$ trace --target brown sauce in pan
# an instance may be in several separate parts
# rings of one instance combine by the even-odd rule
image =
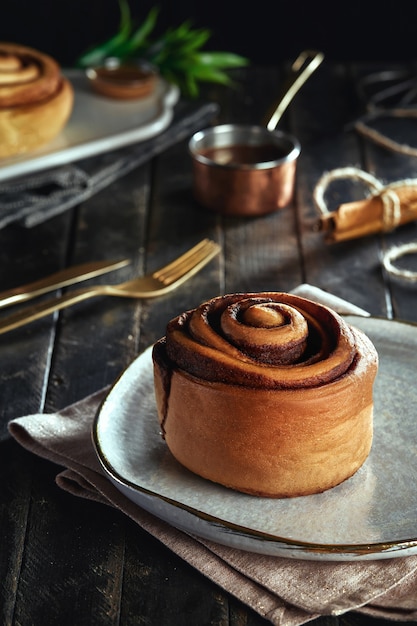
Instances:
[[[238,165],[250,165],[258,163],[274,161],[284,158],[286,154],[283,149],[276,145],[272,144],[264,144],[260,145],[234,145],[210,148],[205,149],[200,152],[203,156],[217,163],[225,165],[235,164]]]
[[[127,66],[122,66],[115,68],[99,68],[95,70],[98,78],[117,83],[134,83],[140,81],[147,80],[153,75],[149,71],[138,68]]]

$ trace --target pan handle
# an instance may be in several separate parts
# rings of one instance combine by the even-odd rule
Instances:
[[[269,131],[274,131],[283,114],[296,94],[313,72],[317,69],[324,59],[324,55],[321,51],[304,50],[293,63],[291,67],[293,74],[290,79],[290,83],[277,105],[266,126]]]

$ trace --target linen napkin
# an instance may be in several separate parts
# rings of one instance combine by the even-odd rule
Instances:
[[[55,414],[28,415],[9,422],[9,432],[23,447],[65,468],[57,474],[56,482],[63,489],[77,496],[92,499],[117,508],[130,517],[144,529],[214,582],[253,609],[276,626],[298,626],[323,615],[340,615],[351,610],[372,616],[400,621],[411,621],[417,619],[417,556],[413,556],[383,560],[345,562],[297,560],[262,555],[224,546],[182,532],[144,511],[122,495],[105,476],[93,449],[91,437],[91,426],[97,409],[109,390],[103,389]],[[342,313],[359,313],[356,307],[313,286],[304,283],[293,292],[331,305]]]
[[[115,181],[175,144],[189,137],[195,132],[211,123],[219,109],[217,103],[194,103],[183,100],[179,102],[174,109],[174,117],[169,127],[161,133],[145,141],[80,161],[76,165],[70,164],[14,179],[0,184],[0,230],[13,222],[25,227],[33,227],[83,202]]]

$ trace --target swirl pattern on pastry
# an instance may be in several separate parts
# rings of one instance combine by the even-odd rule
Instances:
[[[61,75],[59,66],[52,58],[45,54],[16,44],[0,44],[0,104],[2,108],[26,104],[52,96],[58,88],[61,80]]]
[[[48,142],[57,135],[67,122],[73,106],[73,90],[68,80],[62,76],[58,63],[48,55],[34,49],[17,44],[4,42],[0,44],[0,157],[10,156],[32,150]]]
[[[255,387],[272,388],[293,388],[314,386],[330,382],[347,372],[355,361],[355,338],[349,326],[331,310],[306,299],[283,293],[263,293],[259,294],[234,294],[215,298],[192,311],[186,312],[169,323],[167,329],[167,355],[180,368],[195,376],[208,380]]]

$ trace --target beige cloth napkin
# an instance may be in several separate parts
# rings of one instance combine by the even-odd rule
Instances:
[[[9,423],[10,434],[25,448],[65,468],[56,477],[57,484],[70,493],[99,501],[118,508],[133,519],[144,529],[214,582],[249,606],[273,624],[283,626],[298,626],[323,615],[340,615],[348,611],[358,611],[372,616],[402,621],[417,620],[417,555],[386,560],[352,562],[316,562],[265,556],[227,547],[189,535],[152,516],[132,503],[119,492],[104,475],[94,452],[91,440],[91,424],[98,406],[108,391],[103,389],[57,413],[32,415],[18,418]],[[364,311],[309,285],[301,285],[294,292],[329,305],[344,313]]]

